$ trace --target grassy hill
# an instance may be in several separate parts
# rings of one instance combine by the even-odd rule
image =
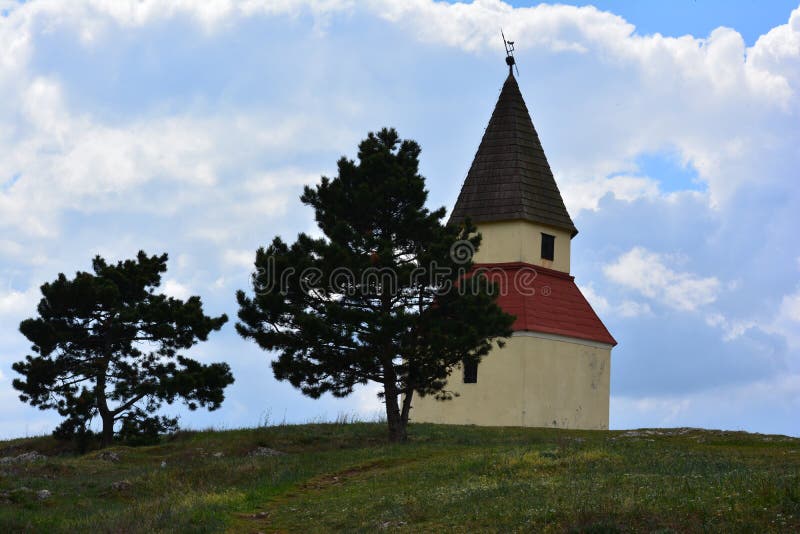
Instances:
[[[412,425],[410,444],[387,445],[383,424],[353,423],[280,426],[228,431],[184,432],[159,445],[147,447],[117,447],[79,457],[60,452],[58,443],[47,437],[0,442],[0,504],[0,531],[77,532],[89,531],[136,532],[170,531],[201,532],[429,531],[660,532],[790,532],[800,530],[800,439],[733,432],[686,429],[621,431],[568,431],[553,429],[491,428]],[[18,455],[33,451],[47,456],[39,459]]]

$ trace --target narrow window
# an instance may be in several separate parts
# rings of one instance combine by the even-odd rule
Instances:
[[[469,359],[465,359],[463,362],[464,373],[463,378],[464,383],[477,383],[477,378],[478,364],[476,361]]]
[[[547,260],[554,260],[554,244],[555,236],[543,233],[542,232],[541,258]]]

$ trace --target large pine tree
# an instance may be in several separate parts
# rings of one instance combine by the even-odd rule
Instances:
[[[445,381],[456,365],[467,359],[478,360],[510,333],[513,317],[499,309],[489,282],[482,276],[465,277],[472,267],[471,253],[478,249],[480,237],[470,224],[454,227],[443,225],[444,207],[430,212],[425,206],[427,194],[423,177],[419,173],[420,146],[412,140],[400,140],[394,128],[369,134],[359,145],[358,162],[343,157],[338,163],[338,177],[323,177],[319,185],[305,188],[300,201],[313,208],[322,237],[316,239],[302,233],[291,247],[276,237],[270,246],[257,250],[252,297],[239,290],[237,297],[240,307],[237,331],[245,338],[251,339],[264,349],[277,351],[279,357],[271,364],[275,375],[315,398],[328,391],[336,396],[348,396],[356,385],[375,381],[381,385],[391,441],[405,440],[413,395],[434,395],[443,400],[450,398]]]
[[[22,321],[20,330],[32,344],[33,354],[12,366],[23,378],[12,381],[22,400],[42,409],[56,409],[66,419],[56,432],[62,435],[84,434],[92,418],[99,415],[102,425],[102,446],[112,443],[116,428],[129,435],[144,432],[156,432],[175,425],[176,420],[152,415],[164,402],[171,403],[177,398],[183,399],[191,410],[203,405],[213,410],[224,400],[223,389],[234,381],[227,363],[202,364],[178,352],[206,339],[210,332],[219,330],[227,320],[227,316],[209,317],[204,314],[200,297],[194,296],[184,301],[155,292],[166,269],[167,255],[150,256],[140,251],[136,259],[110,264],[97,255],[93,261],[93,272],[78,272],[71,280],[61,273],[55,281],[41,285],[42,298],[38,305],[38,317]]]

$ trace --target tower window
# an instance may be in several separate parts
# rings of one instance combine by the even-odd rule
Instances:
[[[542,232],[541,258],[547,260],[554,260],[554,244],[555,236],[543,233]]]
[[[463,379],[464,383],[477,383],[478,362],[474,360],[468,359],[463,360],[463,366],[464,372]]]

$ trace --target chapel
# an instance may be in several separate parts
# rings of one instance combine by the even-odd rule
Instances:
[[[482,236],[482,242],[474,257],[475,267],[502,274],[497,302],[506,312],[516,316],[512,335],[502,348],[495,347],[478,365],[462,365],[449,377],[446,389],[457,394],[453,400],[439,401],[430,396],[413,398],[411,420],[417,422],[495,426],[523,426],[583,429],[608,429],[609,420],[609,391],[611,350],[617,343],[579,289],[571,273],[571,241],[579,233],[566,208],[513,72],[513,57],[509,57],[509,73],[450,216],[449,224],[459,224],[469,217]]]

